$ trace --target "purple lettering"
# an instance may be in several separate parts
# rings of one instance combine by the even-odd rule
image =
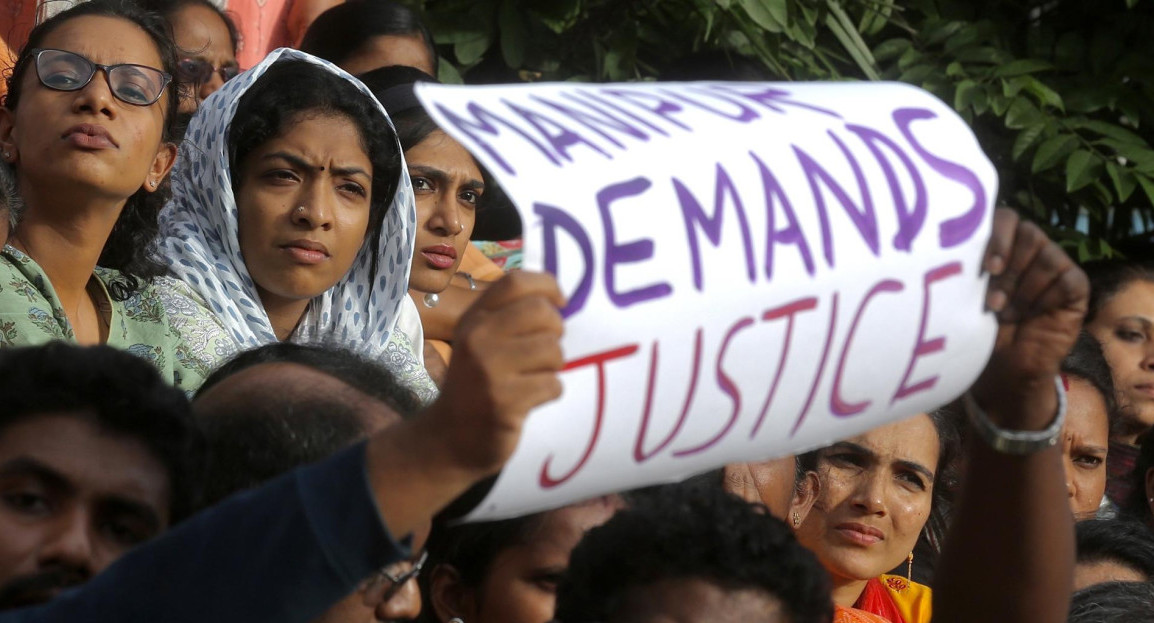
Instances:
[[[738,83],[722,83],[717,85],[717,89],[728,91],[740,97],[747,99],[772,111],[783,114],[787,112],[784,106],[791,106],[839,119],[841,119],[841,115],[834,111],[791,99],[789,91],[778,87],[769,87],[762,85],[752,85],[755,91],[747,91],[749,86]]]
[[[566,160],[572,162],[573,158],[569,155],[568,150],[571,146],[583,144],[607,158],[612,159],[611,155],[600,147],[569,128],[548,116],[520,106],[506,100],[502,100],[508,108],[520,115],[526,122],[533,126],[542,137],[552,146],[556,153]],[[556,133],[551,132],[549,128],[556,129]]]
[[[691,128],[673,117],[672,114],[685,110],[682,106],[651,92],[638,91],[630,89],[602,88],[598,92],[622,100],[647,112],[662,118],[668,122],[684,130],[691,131]]]
[[[612,109],[628,117],[638,123],[663,136],[670,136],[667,132],[661,128],[655,125],[610,101],[599,98],[596,94],[589,90],[582,89],[573,93],[565,92],[561,94],[569,100],[579,101],[578,95],[582,99],[592,101]]]
[[[838,137],[831,130],[829,134],[845,156],[853,171],[862,200],[862,207],[860,211],[846,192],[830,174],[807,153],[796,145],[792,146],[806,176],[817,207],[822,230],[824,256],[829,267],[834,268],[832,234],[824,194],[819,186],[819,182],[831,191],[846,213],[873,254],[878,257],[880,244],[876,216],[866,179],[857,161]]]
[[[733,100],[723,100],[738,107],[737,111],[732,112],[721,110],[699,100],[693,99],[687,96],[685,92],[675,92],[669,89],[662,89],[662,92],[669,96],[696,107],[709,113],[723,118],[742,123],[746,123],[752,120],[759,118],[759,114],[751,108]]]
[[[556,232],[558,228],[563,229],[577,244],[581,251],[583,262],[583,272],[576,288],[568,298],[567,304],[561,311],[562,317],[567,318],[582,309],[590,293],[593,273],[590,268],[593,263],[593,254],[590,240],[579,222],[567,213],[556,207],[540,203],[534,203],[534,212],[542,218],[542,241],[544,253],[544,270],[559,277],[559,271]]]
[[[940,244],[942,248],[951,248],[960,244],[971,238],[979,228],[985,214],[987,201],[985,190],[976,174],[960,164],[943,159],[931,153],[922,146],[913,135],[910,126],[914,121],[925,119],[933,119],[938,116],[930,110],[916,108],[904,108],[893,111],[893,118],[899,129],[918,155],[933,169],[942,176],[954,181],[967,188],[974,197],[974,202],[969,210],[961,216],[942,222],[940,226]]]
[[[480,133],[496,136],[500,133],[495,123],[499,123],[512,130],[534,146],[555,165],[560,164],[554,155],[545,146],[538,142],[529,134],[509,121],[485,109],[475,102],[470,102],[466,108],[472,116],[471,120],[456,114],[440,103],[435,104],[443,116],[451,123],[468,136],[496,161],[499,166],[511,175],[516,175],[515,171],[493,146],[486,142]]]
[[[760,158],[755,153],[749,152],[759,168],[766,203],[767,243],[765,264],[766,278],[772,281],[775,251],[778,243],[796,245],[807,272],[811,277],[814,273],[815,267],[809,246],[804,236],[791,204],[777,179]],[[776,229],[775,205],[780,204],[787,224],[785,228]]]
[[[815,373],[813,382],[806,400],[790,433],[791,437],[799,430],[807,415],[814,398],[825,368],[836,328],[838,293],[834,292],[832,296],[830,322],[828,327],[826,340],[818,367]]]
[[[913,241],[920,232],[926,219],[927,209],[926,188],[920,174],[909,157],[905,153],[893,140],[871,128],[849,124],[846,128],[859,136],[882,168],[892,195],[898,222],[898,231],[895,236],[893,245],[896,250],[909,251]],[[876,144],[882,143],[898,156],[913,181],[915,198],[913,210],[909,209],[895,172],[889,161]]]
[[[741,231],[748,278],[751,284],[755,281],[755,266],[750,229],[744,208],[736,188],[725,170],[719,162],[716,166],[716,177],[713,210],[712,216],[707,216],[701,205],[686,186],[676,178],[672,179],[682,212],[691,253],[694,283],[698,292],[703,289],[703,275],[700,249],[698,239],[698,230],[703,231],[714,247],[718,247],[721,242],[725,197],[728,196],[734,208]]]
[[[618,118],[595,106],[588,102],[579,102],[585,107],[594,111],[592,113],[564,104],[533,95],[534,100],[557,111],[572,120],[595,132],[605,140],[620,148],[624,148],[624,144],[617,140],[609,131],[627,135],[643,141],[648,141],[648,135]]]
[[[672,288],[669,284],[661,282],[626,292],[618,292],[616,288],[615,270],[618,264],[639,262],[652,257],[654,245],[651,239],[645,238],[622,244],[616,242],[612,216],[610,209],[612,203],[624,198],[640,195],[653,185],[647,178],[638,177],[633,179],[608,186],[599,191],[596,196],[604,228],[606,258],[604,272],[607,295],[611,302],[619,308],[625,308],[648,300],[665,297],[672,293]]]

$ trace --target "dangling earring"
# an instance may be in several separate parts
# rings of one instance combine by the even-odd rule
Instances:
[[[792,520],[794,528],[798,528],[801,522],[801,518],[799,512],[793,510],[792,516]]]
[[[439,302],[439,295],[436,293],[426,293],[423,297],[423,302],[424,306],[428,308],[432,308],[436,307]]]
[[[914,556],[912,551],[908,554],[907,563],[907,580],[912,582],[912,565],[914,560]]]

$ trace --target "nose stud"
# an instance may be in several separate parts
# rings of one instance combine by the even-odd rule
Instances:
[[[305,206],[301,205],[294,210],[298,214],[303,214],[306,210]]]

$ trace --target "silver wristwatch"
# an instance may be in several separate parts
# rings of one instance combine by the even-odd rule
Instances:
[[[963,397],[964,409],[969,420],[980,436],[992,449],[1002,453],[1016,455],[1027,455],[1056,445],[1061,433],[1067,410],[1067,400],[1065,388],[1060,376],[1055,376],[1055,384],[1058,401],[1056,417],[1046,429],[1038,431],[1023,431],[1002,429],[993,424],[986,413],[982,410],[968,390]]]

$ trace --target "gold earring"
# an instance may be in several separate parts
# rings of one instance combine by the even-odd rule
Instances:
[[[914,555],[912,551],[908,554],[907,563],[907,580],[912,582],[912,566],[914,559]]]
[[[795,528],[799,527],[801,522],[801,518],[799,512],[793,510],[792,517],[792,521]]]

